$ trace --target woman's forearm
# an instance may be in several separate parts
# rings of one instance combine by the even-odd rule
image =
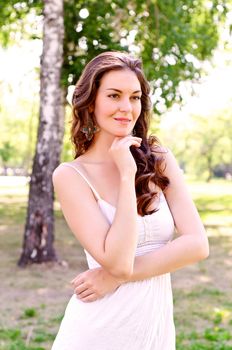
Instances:
[[[149,278],[177,270],[177,269],[196,262],[207,257],[208,253],[208,244],[206,236],[205,239],[191,235],[183,235],[159,249],[141,256],[137,256],[134,261],[134,267],[133,274],[128,278],[116,278],[105,269],[103,267],[88,270],[78,275],[72,282],[75,288],[75,293],[80,297],[83,287],[87,285],[88,290],[92,293],[91,299],[87,301],[93,301],[113,291],[122,284],[129,282],[133,282]]]
[[[138,234],[137,229],[137,209],[134,179],[130,177],[125,177],[120,179],[119,195],[115,217],[106,237],[104,246],[105,258],[109,265],[104,267],[113,275],[122,277],[125,275],[131,275],[133,270],[134,256],[137,244],[137,238]]]
[[[201,236],[197,237],[193,235],[182,235],[171,242],[167,244],[161,248],[154,251],[141,256],[137,256],[134,261],[134,265],[133,274],[127,280],[127,282],[142,280],[167,273],[175,271],[185,266],[189,265],[206,258],[208,256],[209,250],[207,236],[203,237]]]

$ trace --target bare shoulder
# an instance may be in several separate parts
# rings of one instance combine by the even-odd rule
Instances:
[[[73,163],[75,162],[62,162],[64,163],[60,163],[55,169],[54,168],[53,175],[56,176],[58,175],[59,177],[59,174],[65,173],[67,170],[68,169],[73,166],[75,165]],[[68,173],[70,173],[69,170]]]
[[[56,194],[64,216],[69,227],[84,249],[85,249],[102,265],[103,252],[102,249],[106,235],[109,229],[109,224],[105,217],[101,211],[92,191],[90,187],[83,177],[78,173],[76,164],[70,163],[62,163],[53,171],[53,182]]]
[[[81,171],[77,165],[71,162],[69,163],[62,163],[53,171],[52,178],[53,183],[56,194],[57,193],[58,197],[62,196],[66,196],[70,193],[78,192],[78,198],[86,197],[86,199],[93,197],[94,198],[92,192],[86,182],[77,170]]]
[[[157,144],[157,145],[152,146],[152,152],[158,155],[162,155],[167,153],[169,151],[168,148],[162,145]]]
[[[179,176],[183,177],[183,172],[180,167],[177,160],[174,155],[170,149],[166,147],[162,147],[159,151],[159,153],[162,157],[164,166],[164,175],[168,177],[170,178],[168,179],[173,179],[173,177],[178,176],[179,178]]]
[[[66,163],[62,163],[58,165],[54,170],[52,176],[53,182],[58,180],[59,178],[64,176],[65,174],[69,174],[70,172],[69,170],[68,172],[68,167],[64,164]]]
[[[183,176],[183,173],[179,166],[177,161],[171,150],[167,147],[160,145],[154,145],[156,146],[152,147],[152,152],[160,159],[161,159],[163,167],[163,171],[164,175],[168,177],[169,179],[173,177],[174,176],[182,174]]]
[[[58,165],[58,166],[53,172],[52,176],[53,182],[54,184],[60,180],[60,179],[64,180],[75,177],[75,178],[79,178],[81,176],[77,176],[78,172],[78,166],[73,164],[72,162],[66,163],[66,162]],[[76,171],[75,169],[76,167]]]
[[[188,189],[186,183],[183,170],[180,167],[177,160],[171,150],[167,148],[166,147],[162,153],[163,167],[163,173],[169,180],[169,184],[165,190],[164,191],[165,194],[168,199],[175,201],[176,196],[181,196],[188,193]]]

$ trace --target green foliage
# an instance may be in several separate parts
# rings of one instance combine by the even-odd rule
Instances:
[[[1,270],[3,301],[7,298],[10,289],[13,294],[11,303],[1,305],[1,323],[10,325],[0,330],[0,350],[40,350],[50,349],[53,340],[61,322],[67,301],[67,296],[70,292],[65,288],[64,292],[57,293],[57,298],[54,302],[54,290],[59,291],[60,286],[66,286],[68,281],[77,273],[77,269],[82,265],[80,248],[77,244],[75,237],[71,235],[64,221],[61,217],[61,211],[57,209],[56,214],[57,249],[61,258],[67,260],[69,267],[65,268],[60,265],[54,266],[34,266],[29,269],[20,270],[15,267],[16,257],[11,253],[19,248],[22,229],[26,212],[25,208],[28,186],[15,183],[12,177],[12,187],[0,184],[0,221],[1,227],[0,244],[3,248],[1,256],[2,266]],[[210,258],[199,264],[181,270],[172,275],[174,299],[174,310],[177,338],[177,350],[232,350],[232,339],[228,337],[231,331],[232,319],[231,280],[230,281],[231,268],[229,259],[232,245],[231,232],[232,219],[231,215],[232,205],[231,195],[232,191],[232,183],[225,181],[214,181],[210,183],[190,183],[190,189],[196,202],[210,237]],[[20,318],[23,311],[28,309],[28,305],[38,312],[35,317]],[[209,215],[214,220],[212,230],[208,219]],[[41,289],[43,285],[43,294],[39,293]],[[224,231],[226,224],[228,234]],[[226,216],[221,216],[223,211]]]
[[[5,141],[5,143],[4,141],[1,148],[0,146],[0,157],[2,158],[3,164],[6,164],[10,159],[13,155],[15,151],[15,148],[11,145],[9,141]]]
[[[119,10],[125,5],[125,1],[117,2],[106,1],[102,2],[100,7],[98,0],[91,0],[85,1],[64,1],[64,20],[65,28],[64,55],[63,74],[62,83],[66,86],[76,82],[87,62],[95,56],[103,51],[110,50],[120,50],[121,46],[117,36],[117,29],[115,26],[118,21],[116,17]],[[87,9],[87,17],[85,18],[81,17],[81,10]]]
[[[135,40],[143,47],[141,52],[147,76],[154,83],[154,90],[158,89],[159,97],[157,103],[164,102],[168,108],[173,102],[181,100],[181,96],[178,92],[178,86],[180,81],[191,80],[197,80],[200,75],[200,65],[198,60],[203,60],[211,56],[213,50],[216,46],[219,38],[218,29],[218,24],[223,18],[226,8],[225,2],[223,5],[223,12],[219,14],[217,8],[219,1],[212,2],[212,7],[207,9],[206,1],[160,1],[150,1],[149,5],[145,5],[143,1],[137,1],[138,6],[136,10],[140,10],[141,19],[138,26],[138,33]]]
[[[25,20],[29,13],[39,16],[43,15],[42,14],[42,0],[27,0],[23,1],[15,0],[0,0],[0,41],[5,48],[8,44],[17,43],[19,39],[24,38],[38,38],[36,25],[33,25],[33,22],[29,23],[31,24],[30,29],[29,29]]]
[[[1,125],[0,132],[0,166],[11,167],[18,167],[23,168],[26,173],[30,168],[35,147],[38,121],[38,99],[33,96],[32,100],[15,99],[14,103],[9,103],[9,99],[11,87],[4,84],[0,84],[1,111],[0,112]],[[4,100],[3,92],[8,97]]]
[[[6,339],[15,340],[21,337],[21,331],[18,329],[0,329],[0,338],[1,340]]]
[[[214,168],[224,165],[229,167],[232,162],[232,116],[231,109],[229,108],[210,115],[203,115],[193,116],[184,123],[179,122],[174,124],[169,128],[162,131],[162,139],[173,151],[179,161],[180,164],[186,172],[193,174],[198,178],[206,179],[209,181],[214,175]]]
[[[227,110],[227,112],[220,115],[215,115],[210,116],[210,124],[207,117],[199,117],[201,116],[194,117],[194,126],[192,130],[192,137],[189,143],[190,149],[195,150],[195,161],[191,163],[196,167],[198,163],[199,170],[198,173],[201,173],[207,170],[207,179],[210,180],[213,175],[213,168],[217,165],[223,164],[227,164],[231,163],[232,159],[232,125],[231,112]]]
[[[63,84],[76,82],[86,63],[97,54],[105,50],[120,49],[133,52],[142,57],[146,74],[151,83],[155,95],[154,102],[154,110],[159,113],[161,104],[170,107],[174,101],[181,101],[181,96],[178,89],[179,81],[196,80],[200,77],[200,61],[210,57],[219,40],[219,24],[223,22],[227,9],[227,4],[223,1],[213,1],[209,7],[206,1],[201,0],[175,1],[165,1],[161,0],[146,2],[140,0],[128,1],[124,0],[118,1],[106,1],[99,7],[96,0],[87,1],[65,1],[65,58],[63,72]],[[90,15],[84,19],[80,17],[80,9],[87,8]],[[133,35],[134,39],[130,40]]]
[[[46,332],[44,329],[37,329],[35,333],[34,340],[35,343],[43,343],[48,341],[52,341],[54,339],[54,335],[51,334]]]
[[[223,0],[215,0],[211,2],[204,0],[183,0],[173,1],[153,0],[146,2],[139,0],[117,0],[111,1],[107,0],[101,1],[101,7],[97,0],[64,0],[64,21],[65,25],[64,56],[62,83],[65,87],[76,82],[87,62],[102,51],[111,50],[124,50],[132,52],[142,57],[146,74],[151,83],[154,94],[154,110],[159,114],[162,104],[169,108],[174,101],[181,101],[181,96],[178,89],[179,82],[187,80],[197,80],[200,76],[200,61],[210,57],[218,42],[220,26],[224,21],[230,2]],[[29,13],[40,18],[42,13],[42,1],[38,0],[23,1],[9,0],[3,2],[1,9],[2,14],[0,22],[1,33],[0,40],[6,45],[10,39],[10,33],[20,30],[22,34],[25,32],[32,37],[38,37],[38,32],[32,23],[30,33],[27,33],[23,20]]]
[[[210,57],[218,42],[220,29],[223,23],[231,1],[215,0],[211,2],[204,0],[181,0],[173,1],[153,0],[146,2],[139,0],[103,0],[100,6],[98,0],[64,0],[64,11],[65,34],[64,43],[64,61],[62,73],[62,84],[66,90],[68,85],[75,83],[80,75],[86,63],[100,52],[108,50],[126,50],[142,57],[146,74],[151,83],[155,111],[158,115],[164,107],[170,107],[174,101],[181,102],[181,97],[178,87],[181,81],[199,79],[201,72],[201,61]],[[229,154],[231,154],[231,135],[221,136],[224,131],[230,129],[222,121],[219,128],[219,122],[210,123],[210,130],[207,122],[195,121],[194,140],[188,130],[178,138],[178,143],[172,138],[175,133],[171,133],[170,138],[167,143],[188,171],[208,178],[212,177],[212,168],[219,164],[228,164],[231,160]],[[12,148],[18,150],[9,157],[6,165],[23,167],[26,171],[30,170],[36,139],[38,112],[38,101],[17,101],[17,114],[8,106],[9,111],[3,106],[1,110],[2,127],[0,134],[0,149],[4,149],[4,143],[9,141]],[[14,0],[0,0],[0,42],[5,46],[24,38],[40,38],[42,34],[38,25],[42,18],[42,0],[28,0],[24,1]],[[65,138],[62,159],[67,160],[72,158],[68,129]],[[220,139],[213,142],[220,131]],[[223,158],[220,163],[220,155]]]
[[[221,327],[214,327],[210,328],[207,328],[201,332],[194,331],[189,333],[180,332],[182,333],[177,333],[177,340],[176,349],[179,350],[232,350],[232,346],[227,342],[231,340],[231,335],[228,329]],[[4,345],[0,348],[3,350],[45,350],[45,347],[41,346],[36,346],[36,343],[43,343],[48,342],[51,344],[54,338],[54,336],[42,330],[36,332],[36,333],[30,341],[31,345],[27,345],[20,331],[16,329],[5,329],[7,330],[0,329],[0,339]],[[12,338],[12,334],[14,335]]]
[[[37,311],[33,308],[29,308],[25,309],[23,314],[23,318],[32,318],[37,316]]]
[[[228,330],[225,329],[220,327],[215,327],[213,328],[207,328],[204,333],[204,336],[206,340],[213,341],[217,342],[215,341],[221,342],[226,341],[232,338]]]
[[[200,332],[196,332],[196,331],[188,333],[180,332],[182,333],[177,334],[177,350],[232,350],[232,346],[230,342],[232,338],[231,333],[227,326],[223,325],[223,318],[217,318],[217,325],[212,325],[206,328]]]

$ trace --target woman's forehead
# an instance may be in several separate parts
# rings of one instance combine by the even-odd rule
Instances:
[[[105,89],[115,89],[123,91],[125,90],[140,91],[141,89],[140,83],[135,73],[129,69],[122,69],[120,70],[112,70],[104,74],[101,80],[100,84],[100,88]]]

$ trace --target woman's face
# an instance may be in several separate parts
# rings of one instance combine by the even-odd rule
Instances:
[[[127,68],[122,70],[110,71],[104,74],[100,82],[95,101],[94,108],[94,113],[97,123],[100,128],[100,134],[105,133],[110,134],[113,136],[123,137],[129,135],[132,131],[135,124],[141,112],[141,98],[142,92],[140,83],[135,73]]]

